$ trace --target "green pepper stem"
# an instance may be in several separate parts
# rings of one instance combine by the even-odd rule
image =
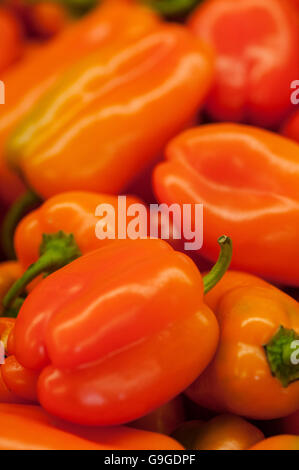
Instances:
[[[72,234],[68,235],[61,231],[57,232],[59,233],[48,235],[43,235],[43,240],[40,249],[40,258],[35,263],[30,266],[20,279],[18,279],[10,289],[4,298],[3,303],[4,307],[7,309],[12,306],[14,301],[25,291],[26,286],[41,274],[48,275],[68,264],[80,256],[82,255]]]
[[[299,336],[295,330],[285,328],[281,325],[278,331],[268,343],[264,347],[265,351],[272,375],[280,381],[283,387],[287,387],[291,383],[299,379]]]
[[[228,269],[230,265],[232,257],[232,241],[230,237],[223,235],[218,239],[218,243],[221,249],[218,260],[209,273],[203,278],[204,288],[204,294],[207,294],[221,279],[224,275]]]
[[[42,201],[39,196],[30,190],[28,190],[12,205],[7,214],[4,220],[2,227],[2,232],[1,234],[3,251],[8,259],[16,259],[13,241],[14,237],[14,233],[17,226],[19,222],[22,218],[25,215],[31,210],[38,206]]]
[[[25,300],[26,299],[22,297],[18,297],[12,304],[10,308],[5,309],[1,316],[4,317],[12,318],[16,318]]]

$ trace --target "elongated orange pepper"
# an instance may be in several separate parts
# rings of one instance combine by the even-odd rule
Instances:
[[[290,85],[292,81],[298,78],[299,70],[299,57],[298,52],[299,32],[297,12],[293,5],[288,0],[269,0],[265,1],[255,0],[205,0],[195,11],[191,16],[189,24],[195,35],[205,41],[214,48],[216,59],[216,70],[214,83],[209,96],[207,107],[209,114],[215,119],[222,121],[243,122],[265,127],[276,127],[280,125],[292,109]]]
[[[21,221],[16,231],[15,238],[15,248],[19,262],[25,272],[21,278],[20,274],[13,280],[18,282],[12,289],[14,298],[22,293],[27,285],[41,274],[48,274],[65,265],[77,257],[101,247],[112,241],[118,234],[118,197],[111,195],[105,195],[87,192],[72,192],[60,194],[49,199],[38,209],[32,212]],[[96,210],[101,204],[103,208],[110,206],[115,211],[115,221],[106,221],[96,215]],[[96,232],[97,224],[104,224],[106,239],[97,239]],[[127,196],[123,206],[125,210],[132,204],[142,204],[137,198]],[[124,225],[129,223],[135,218],[127,216]]]
[[[202,406],[221,412],[227,412],[258,419],[272,419],[288,415],[297,410],[299,406],[299,369],[296,360],[296,342],[299,338],[299,303],[278,289],[258,279],[254,283],[254,276],[249,276],[246,284],[246,274],[229,271],[219,283],[205,298],[207,305],[214,310],[220,325],[220,341],[217,352],[213,360],[204,372],[191,386],[187,391],[187,395],[194,401]]]
[[[138,37],[141,32],[153,29],[159,22],[155,14],[143,6],[126,0],[106,0],[92,12],[66,29],[60,34],[37,51],[30,55],[1,77],[6,86],[6,104],[1,106],[0,125],[0,199],[10,204],[22,190],[20,182],[13,173],[9,172],[3,157],[7,139],[17,124],[31,109],[68,67],[82,57],[103,45],[130,37]]]
[[[233,268],[250,272],[280,283],[299,286],[299,272],[297,259],[299,259],[298,230],[299,200],[298,182],[299,178],[299,145],[290,140],[265,130],[236,124],[212,124],[187,130],[171,141],[166,150],[166,162],[157,166],[154,175],[154,188],[159,201],[167,204],[202,203],[204,207],[205,228],[204,233],[204,243],[200,253],[211,260],[215,259],[214,246],[213,241],[220,230],[228,234],[234,241]]]
[[[195,421],[187,422],[181,425],[172,435],[188,449],[193,450],[246,450],[251,446],[264,439],[264,435],[257,427],[238,416],[226,414],[217,416],[206,423]]]
[[[38,380],[38,398],[43,407],[55,415],[72,422],[105,426],[125,423],[145,415],[168,401],[185,389],[203,370],[211,360],[217,346],[218,336],[218,325],[212,311],[204,305],[202,295],[204,286],[205,291],[213,287],[228,266],[231,255],[231,241],[224,236],[219,239],[222,248],[218,263],[203,280],[194,263],[183,254],[174,251],[166,242],[156,239],[134,240],[117,240],[112,244],[81,257],[48,277],[33,290],[24,302],[17,319],[15,329],[15,356],[24,367],[42,372]]]
[[[186,126],[199,109],[211,83],[212,75],[212,65],[210,53],[185,27],[173,24],[158,26],[154,32],[148,32],[134,40],[130,39],[111,44],[79,62],[66,73],[44,97],[20,125],[7,144],[7,160],[21,173],[31,188],[44,198],[69,190],[85,190],[115,194],[121,193],[160,153],[169,139]]]
[[[299,450],[299,436],[293,435],[279,435],[277,436],[273,436],[259,442],[250,448],[249,450]]]
[[[0,434],[0,450],[139,450],[183,450],[182,446],[174,440],[167,436],[133,429],[124,427],[114,427],[116,428],[97,430],[99,429],[81,428],[67,425],[53,423],[51,417],[38,407],[19,405],[6,405],[0,404],[0,419],[2,424]]]

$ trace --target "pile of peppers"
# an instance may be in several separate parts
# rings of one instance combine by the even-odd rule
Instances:
[[[0,450],[299,450],[299,1],[291,0],[90,0],[83,2],[72,0],[4,0],[0,7],[0,80],[2,99],[0,106],[0,219],[1,225],[0,306]],[[187,251],[184,235],[179,240],[174,230],[165,238],[158,219],[156,238],[148,229],[142,237],[113,236],[126,231],[133,218],[123,218],[118,199],[126,195],[126,207],[142,207],[149,222],[153,203],[183,212],[186,205],[203,207],[203,244],[195,250]],[[112,207],[117,220],[105,224],[105,237],[97,237],[98,206]],[[196,228],[195,212],[191,212],[191,226]]]

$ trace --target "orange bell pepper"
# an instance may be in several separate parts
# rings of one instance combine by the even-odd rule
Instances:
[[[226,414],[217,416],[206,423],[195,421],[188,422],[181,425],[172,435],[177,440],[183,444],[186,449],[195,450],[245,450],[260,441],[264,439],[264,435],[257,427],[238,416]]]
[[[254,283],[254,276],[249,276],[246,283],[246,274],[229,271],[219,283],[205,298],[207,305],[214,310],[220,325],[220,342],[214,359],[204,372],[191,386],[187,391],[187,396],[200,405],[219,412],[228,412],[257,419],[272,419],[288,415],[299,409],[299,369],[292,355],[297,353],[293,342],[299,340],[299,303],[278,289],[258,279]]]
[[[271,127],[280,125],[292,108],[290,97],[290,83],[299,76],[299,56],[298,52],[299,36],[299,27],[297,11],[291,3],[284,0],[269,0],[261,2],[260,0],[207,0],[195,10],[190,19],[189,26],[196,36],[205,41],[214,48],[216,57],[216,71],[214,85],[210,93],[207,106],[208,113],[216,120],[250,123],[259,126]]]
[[[232,263],[233,268],[256,274],[271,280],[289,285],[299,286],[299,271],[297,261],[299,257],[298,230],[299,198],[298,184],[299,176],[299,145],[285,138],[265,130],[237,124],[212,124],[187,130],[170,142],[166,150],[166,162],[157,166],[154,175],[154,186],[156,195],[160,202],[169,204],[176,203],[203,203],[205,222],[204,243],[200,253],[211,261],[216,257],[213,241],[220,230],[228,234],[234,241],[235,248]]]
[[[299,143],[299,111],[297,111],[287,120],[282,130],[282,133],[287,137]]]
[[[129,422],[147,414],[183,391],[207,366],[215,352],[218,339],[218,324],[211,310],[204,305],[202,294],[213,286],[227,268],[231,254],[231,241],[223,236],[219,241],[223,247],[218,263],[203,280],[194,263],[186,255],[174,251],[166,242],[156,239],[134,240],[117,240],[109,245],[83,256],[46,278],[29,294],[21,309],[15,325],[15,356],[24,367],[41,372],[38,381],[38,398],[43,407],[54,415],[72,422],[104,426]]]
[[[249,450],[299,450],[299,436],[293,435],[279,435],[277,436],[273,436],[259,442],[250,448]]]
[[[167,436],[133,429],[124,427],[117,427],[109,429],[93,429],[76,427],[61,423],[53,423],[53,419],[39,407],[19,405],[8,405],[0,404],[0,418],[1,422],[0,441],[0,450],[139,450],[183,450],[182,446],[174,440]]]
[[[4,150],[7,139],[18,123],[22,119],[69,66],[92,51],[97,50],[100,46],[124,39],[138,37],[142,32],[154,29],[160,23],[155,14],[143,6],[124,0],[105,0],[99,7],[82,19],[74,23],[60,34],[37,51],[26,58],[1,77],[6,86],[6,104],[1,106],[0,127],[0,200],[10,203],[23,191],[21,183],[12,172],[8,171],[4,158]],[[22,83],[20,87],[20,76]]]
[[[13,14],[6,8],[0,5],[0,72],[2,77],[3,72],[17,60],[21,57],[23,50],[23,34],[21,25]]]
[[[32,212],[21,221],[15,233],[15,248],[19,262],[25,272],[22,276],[15,277],[14,281],[17,281],[17,285],[12,287],[13,296],[16,297],[23,292],[29,283],[42,274],[48,274],[65,265],[77,257],[110,243],[114,239],[107,238],[103,240],[98,239],[95,232],[97,224],[101,219],[95,215],[96,209],[100,204],[108,204],[114,208],[115,214],[115,226],[108,225],[106,230],[107,237],[112,237],[118,233],[118,200],[116,196],[85,192],[73,192],[60,194],[49,199],[39,208]],[[136,198],[127,196],[126,202],[127,206],[142,202]],[[126,217],[127,225],[135,217]],[[1,283],[0,285],[0,299],[1,297]],[[4,292],[7,293],[8,287]]]
[[[71,190],[83,190],[119,194],[158,156],[169,139],[186,126],[199,109],[210,85],[212,76],[212,66],[210,54],[184,27],[172,24],[158,26],[154,32],[148,32],[134,40],[120,41],[101,49],[70,69],[43,98],[21,124],[7,143],[7,159],[23,176],[31,188],[43,198],[48,198],[56,194]]]
[[[51,198],[44,202],[41,207],[27,215],[19,224],[15,234],[15,247],[18,260],[24,270],[37,261],[40,255],[40,247],[42,240],[44,234],[50,235],[62,231],[67,234],[72,234],[81,253],[85,254],[111,242],[108,237],[113,236],[114,232],[118,232],[118,199],[116,196],[87,192],[79,192],[62,193]],[[102,204],[109,204],[114,208],[116,216],[115,225],[115,231],[113,226],[107,226],[107,239],[103,240],[99,240],[96,236],[95,232],[96,226],[100,219],[95,215],[96,207]],[[137,203],[143,203],[138,199],[131,196],[127,196],[127,206]],[[127,216],[127,223],[132,219]]]

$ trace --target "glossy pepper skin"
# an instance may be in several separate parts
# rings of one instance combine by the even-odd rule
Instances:
[[[216,120],[225,121],[243,122],[265,127],[274,127],[280,125],[292,108],[290,100],[290,83],[299,75],[299,56],[298,52],[299,34],[298,19],[295,8],[285,0],[241,0],[208,0],[198,7],[190,19],[190,27],[196,36],[204,40],[215,49],[216,59],[216,71],[214,84],[209,97],[207,108],[210,115]]]
[[[287,349],[278,334],[282,332],[281,327],[294,331],[294,338],[288,340],[288,344],[299,338],[299,304],[285,293],[257,278],[246,274],[229,271],[212,291],[205,296],[205,302],[216,314],[220,327],[220,340],[216,354],[213,360],[201,376],[187,390],[187,396],[200,405],[219,412],[227,412],[256,419],[272,419],[288,415],[299,409],[299,375],[298,366],[291,364],[291,348],[287,356]]]
[[[287,137],[299,143],[299,111],[297,111],[287,120],[282,130],[282,133]]]
[[[96,236],[95,230],[97,225],[102,219],[95,215],[97,207],[103,204],[109,204],[114,208],[116,216],[115,219],[115,226],[109,224],[106,229],[109,236],[113,236],[115,227],[116,234],[118,233],[118,200],[117,196],[77,191],[79,192],[62,193],[51,198],[44,202],[37,210],[33,211],[21,221],[16,230],[14,242],[18,261],[24,270],[33,263],[37,261],[40,255],[39,253],[43,235],[55,234],[61,230],[67,234],[72,234],[82,254],[85,254],[112,242],[111,239],[100,240]],[[141,203],[140,199],[130,196],[126,196],[127,207],[132,204]],[[128,217],[127,223],[133,218]]]
[[[41,281],[43,277],[61,268],[83,254],[87,253],[114,241],[119,235],[118,228],[127,229],[133,224],[137,213],[128,214],[129,210],[144,208],[145,217],[148,217],[147,207],[138,199],[130,196],[119,197],[87,192],[72,192],[60,194],[49,199],[38,209],[32,212],[20,222],[15,235],[15,247],[20,264],[24,270],[24,272],[5,295],[2,302],[8,312],[14,313],[19,306],[20,298],[26,291],[30,291]]]
[[[211,260],[215,259],[214,246],[213,242],[219,230],[227,233],[234,241],[232,268],[256,274],[275,282],[295,286],[299,286],[299,276],[298,261],[299,257],[298,232],[299,200],[298,182],[299,178],[299,144],[268,131],[253,127],[236,124],[212,124],[187,130],[170,142],[166,150],[166,161],[156,167],[153,179],[155,192],[159,201],[165,203],[202,203],[204,207],[204,218],[205,222],[204,241],[200,254]]]
[[[38,398],[43,407],[58,417],[81,424],[98,425],[113,425],[128,422],[145,415],[180,393],[198,376],[211,360],[217,346],[218,336],[218,325],[213,313],[203,304],[203,284],[200,274],[192,261],[184,255],[173,250],[167,243],[160,240],[121,240],[84,256],[48,277],[27,297],[17,319],[15,330],[15,352],[17,360],[26,368],[41,371],[38,383]]]
[[[164,435],[142,431],[124,427],[116,427],[112,429],[100,429],[83,428],[56,421],[38,406],[0,404],[0,418],[3,425],[0,434],[0,450],[139,450],[183,450],[182,446],[174,440]]]
[[[17,125],[39,100],[44,93],[56,82],[70,65],[91,52],[105,45],[115,41],[120,41],[138,37],[142,32],[154,29],[159,22],[155,14],[142,6],[126,0],[106,0],[94,11],[65,29],[62,33],[26,57],[0,78],[6,83],[6,103],[1,107],[0,126],[0,199],[8,204],[16,199],[23,189],[19,179],[8,169],[4,159],[4,151],[8,137]],[[20,77],[22,77],[22,86],[20,86]]]
[[[238,416],[226,414],[219,415],[205,423],[197,421],[187,422],[183,424],[172,434],[174,438],[183,444],[186,449],[195,450],[245,450],[260,441],[264,439],[264,435],[257,427]]]
[[[250,448],[249,450],[299,450],[299,436],[293,435],[279,435],[277,436],[270,437],[264,440],[259,442]]]
[[[211,82],[212,69],[210,55],[204,46],[183,27],[175,24],[159,26],[154,32],[147,33],[136,39],[113,43],[79,62],[65,74],[43,98],[13,134],[7,145],[8,160],[23,176],[32,189],[45,199],[59,193],[72,190],[85,190],[115,194],[119,194],[152,162],[158,157],[168,140],[185,127],[201,105]]]

